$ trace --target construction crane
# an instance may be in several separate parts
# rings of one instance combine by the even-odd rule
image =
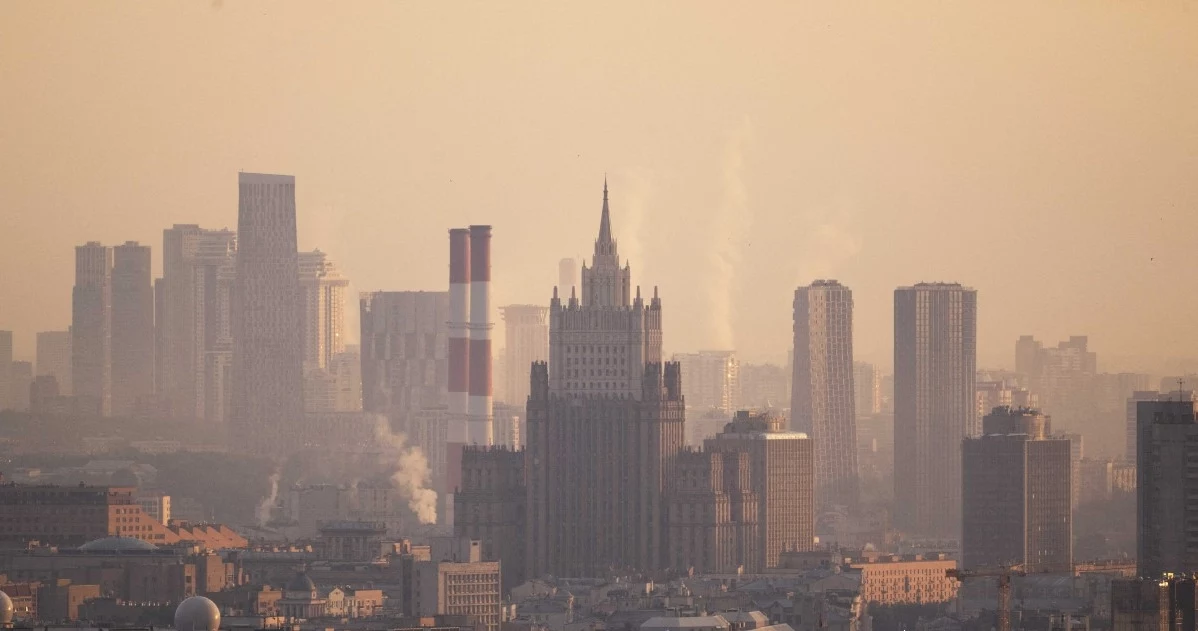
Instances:
[[[952,568],[946,570],[946,577],[962,582],[965,578],[984,577],[997,577],[998,583],[997,631],[1010,631],[1011,597],[1011,576],[1027,576],[1021,564],[1011,564],[992,569],[964,570]]]

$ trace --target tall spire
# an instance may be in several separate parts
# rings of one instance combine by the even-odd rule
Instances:
[[[615,254],[614,241],[612,237],[608,195],[608,188],[606,175],[605,173],[603,193],[603,200],[601,220],[598,238],[596,244],[596,254]]]

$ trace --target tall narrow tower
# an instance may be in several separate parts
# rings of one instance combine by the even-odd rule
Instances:
[[[450,244],[450,270],[448,348],[448,406],[450,427],[449,438],[451,442],[467,442],[466,418],[469,406],[470,366],[469,329],[471,288],[470,233],[468,229],[457,228],[449,230]]]
[[[527,413],[528,512],[526,569],[529,575],[601,576],[614,568],[659,569],[667,562],[665,489],[683,445],[684,406],[678,364],[662,364],[661,302],[655,293],[649,301],[632,295],[629,266],[621,267],[612,230],[605,183],[601,221],[591,266],[582,269],[581,300],[574,294],[565,302],[556,290],[550,304],[550,361],[532,365]]]
[[[968,436],[976,436],[976,365],[977,291],[954,283],[922,283],[896,289],[894,296],[895,329],[894,333],[895,409],[894,426],[896,525],[907,533],[927,537],[957,538],[961,527],[962,441]]]
[[[112,410],[115,415],[126,416],[132,414],[138,401],[154,393],[154,300],[151,276],[151,248],[134,242],[127,242],[113,249],[112,292],[112,338],[111,361],[112,387]]]
[[[90,242],[76,248],[76,279],[73,291],[72,322],[72,375],[75,396],[86,397],[87,405],[107,417],[111,410],[111,280],[113,258],[112,249],[97,242]]]
[[[792,430],[809,434],[813,438],[817,508],[824,511],[833,505],[856,505],[858,492],[856,429],[852,334],[853,300],[851,290],[834,280],[817,280],[810,286],[797,288],[794,298],[794,330],[793,379],[791,410]]]
[[[233,316],[232,419],[235,439],[237,446],[266,453],[283,454],[295,448],[298,437],[292,426],[303,416],[301,312],[299,306],[295,192],[294,176],[241,173],[239,177],[239,208],[238,245]]]

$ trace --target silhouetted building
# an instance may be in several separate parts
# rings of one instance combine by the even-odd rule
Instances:
[[[303,418],[302,366],[303,344],[300,313],[296,234],[295,180],[293,176],[240,173],[237,269],[234,294],[231,420],[237,447],[264,453],[287,453],[294,448],[297,437],[288,427]]]
[[[213,424],[223,424],[230,418],[232,390],[233,338],[232,324],[234,287],[236,275],[236,233],[226,230],[205,230],[197,237],[194,257],[190,260],[192,297],[188,303],[192,308],[193,317],[185,322],[193,340],[186,353],[193,363],[191,374],[184,382],[193,389],[194,396],[185,400],[194,403],[194,411],[186,414]]]
[[[741,569],[751,573],[779,567],[782,551],[810,551],[814,541],[814,501],[813,442],[805,434],[784,430],[782,418],[740,410],[718,435],[706,440],[703,451],[689,450],[680,453],[669,497],[668,514],[669,568],[693,568],[695,572],[734,573]]]
[[[26,361],[12,361],[9,378],[9,407],[15,411],[30,411],[30,393],[33,380],[33,363]]]
[[[528,578],[525,574],[527,489],[524,452],[501,447],[467,446],[462,451],[462,484],[454,493],[454,535],[482,542],[482,560],[503,562],[503,593],[522,583]]]
[[[447,405],[447,343],[449,311],[449,297],[447,292],[373,292],[361,294],[361,371],[363,410],[387,415],[394,429],[403,432],[420,409]]]
[[[583,267],[581,292],[565,301],[555,293],[550,306],[550,363],[533,365],[527,413],[528,513],[527,575],[604,576],[611,567],[655,569],[666,563],[665,526],[665,492],[683,443],[684,405],[678,364],[662,364],[661,302],[656,293],[648,303],[632,291],[629,266],[621,267],[612,230],[605,184],[601,221],[591,267]]]
[[[1138,493],[1137,561],[1139,576],[1158,577],[1164,573],[1191,574],[1198,571],[1198,424],[1195,420],[1196,404],[1193,397],[1182,394],[1171,400],[1138,402],[1138,435],[1137,439]]]
[[[1142,401],[1156,401],[1166,397],[1156,390],[1140,390],[1134,391],[1126,401],[1126,422],[1125,459],[1131,463],[1135,463],[1137,459],[1138,405]]]
[[[738,360],[734,350],[708,350],[695,353],[681,353],[673,355],[672,360],[678,364],[686,378],[683,382],[683,392],[688,408],[700,412],[715,411],[726,417],[730,415],[739,407],[741,390]]]
[[[73,389],[76,396],[89,398],[95,402],[103,416],[109,416],[111,405],[111,287],[113,256],[112,249],[97,242],[90,242],[85,245],[76,247],[76,269],[72,311],[72,373]]]
[[[303,358],[305,370],[328,369],[334,355],[345,351],[345,301],[349,280],[344,277],[328,255],[318,250],[310,252],[303,252],[298,254],[301,317],[303,330],[304,352]]]
[[[793,305],[793,360],[794,380],[791,403],[791,429],[810,435],[815,445],[816,506],[822,511],[833,505],[856,505],[858,492],[856,422],[852,336],[853,300],[851,290],[834,280],[817,280],[809,286],[796,288]]]
[[[792,378],[792,371],[783,366],[772,364],[752,364],[746,363],[739,366],[740,382],[740,400],[743,407],[763,409],[776,406],[780,408],[789,404]]]
[[[999,407],[984,418],[982,437],[965,439],[963,445],[963,504],[962,567],[966,569],[993,568],[1017,563],[1029,572],[1072,572],[1071,440],[1051,435],[1050,419],[1034,410]]]
[[[503,393],[503,401],[508,404],[522,408],[526,405],[529,392],[529,376],[532,363],[547,361],[549,352],[549,333],[548,308],[537,305],[510,305],[500,309],[505,325],[505,344],[506,370]],[[496,443],[501,443],[496,436]]]
[[[1194,631],[1198,606],[1195,579],[1190,576],[1184,576],[1161,578],[1156,576],[1130,579],[1116,579],[1111,582],[1111,607],[1112,631]]]
[[[233,310],[232,299],[236,274],[237,234],[231,230],[205,230],[196,225],[178,224],[163,231],[163,277],[155,282],[156,323],[155,372],[157,392],[176,418],[196,418],[215,423],[225,422],[230,404],[233,339]]]
[[[115,415],[128,416],[133,414],[139,400],[154,395],[154,302],[151,266],[151,248],[134,242],[128,242],[113,248],[111,308],[112,345],[111,349],[112,411]]]
[[[36,376],[51,375],[56,377],[59,391],[64,395],[71,395],[71,365],[72,361],[71,342],[71,331],[45,331],[36,333]]]
[[[977,300],[976,291],[957,284],[921,283],[914,286],[895,289],[894,457],[895,525],[910,534],[934,537],[957,537],[961,526],[961,447],[963,438],[977,434],[975,405]]]

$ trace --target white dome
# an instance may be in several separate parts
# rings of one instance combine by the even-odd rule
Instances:
[[[14,605],[10,597],[2,591],[0,591],[0,625],[9,624],[13,622],[14,614],[15,610]]]
[[[174,618],[174,624],[176,631],[217,631],[220,625],[221,615],[219,609],[213,601],[201,596],[194,596],[181,602],[176,610]]]

